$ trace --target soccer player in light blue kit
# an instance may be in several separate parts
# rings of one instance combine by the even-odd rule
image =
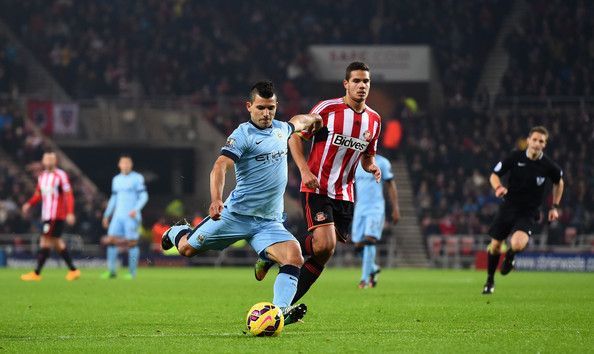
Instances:
[[[103,217],[103,226],[108,229],[108,236],[107,257],[109,270],[100,276],[103,278],[116,278],[116,272],[117,248],[116,241],[124,236],[127,241],[129,249],[129,273],[124,276],[125,279],[131,279],[135,277],[139,256],[139,249],[138,245],[139,233],[139,228],[141,220],[141,210],[146,204],[148,200],[148,194],[146,190],[144,179],[142,175],[132,170],[133,166],[132,158],[126,154],[121,154],[118,164],[121,173],[117,175],[112,179],[112,193]]]
[[[376,253],[376,244],[381,238],[385,217],[385,201],[383,193],[383,184],[377,183],[373,175],[364,171],[359,163],[355,173],[355,202],[353,222],[351,236],[352,241],[355,245],[356,254],[362,259],[362,276],[359,285],[359,289],[376,286],[380,267],[375,263]],[[384,156],[376,155],[375,160],[381,171],[381,179],[388,188],[388,192],[392,205],[392,218],[395,224],[399,221],[400,215],[397,190],[390,163]]]
[[[322,118],[317,114],[297,115],[291,118],[288,123],[274,120],[278,103],[273,84],[266,80],[254,85],[250,91],[250,100],[245,104],[251,118],[248,122],[240,124],[228,138],[210,174],[211,203],[208,216],[193,230],[184,220],[163,233],[162,248],[166,251],[175,245],[182,256],[192,257],[210,250],[222,250],[239,240],[246,240],[263,260],[278,263],[280,267],[274,286],[274,298],[272,302],[282,310],[287,325],[296,322],[305,315],[307,308],[305,304],[290,305],[296,291],[298,279],[303,260],[299,244],[293,235],[284,228],[284,202],[283,198],[288,180],[287,156],[288,152],[288,140],[294,132],[304,130],[315,132],[322,128]],[[223,204],[222,196],[226,172],[234,166],[237,185]]]

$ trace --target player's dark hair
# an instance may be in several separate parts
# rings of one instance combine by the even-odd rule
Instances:
[[[256,95],[258,95],[263,98],[271,98],[276,95],[274,84],[270,81],[264,80],[266,81],[261,81],[253,85],[250,91],[250,102],[253,103],[255,99]]]
[[[119,159],[124,158],[128,158],[132,160],[132,158],[131,154],[127,153],[122,153],[119,155]]]
[[[360,70],[365,71],[370,71],[369,67],[365,63],[356,61],[358,62],[353,62],[348,65],[346,69],[345,76],[345,80],[349,82],[350,76],[352,71]]]
[[[549,137],[549,133],[547,129],[543,126],[534,126],[530,131],[528,137],[532,136],[532,134],[536,132],[539,133],[543,134],[547,138]]]

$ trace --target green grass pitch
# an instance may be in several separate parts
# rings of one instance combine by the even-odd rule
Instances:
[[[271,300],[275,268],[263,282],[256,282],[251,268],[198,268],[141,268],[136,280],[113,279],[101,280],[98,275],[104,270],[83,269],[81,278],[72,282],[65,281],[65,269],[45,269],[41,282],[22,282],[18,275],[30,270],[0,268],[0,352],[98,352],[102,353],[129,352],[160,352],[299,353],[436,352],[443,353],[476,352],[581,353],[594,352],[594,278],[592,274],[577,273],[513,272],[505,278],[497,274],[495,294],[489,296],[480,294],[486,278],[485,272],[467,271],[386,269],[382,271],[377,289],[358,290],[359,269],[327,269],[303,300],[310,308],[303,322],[287,326],[278,338],[257,338],[244,333],[247,310],[256,302]]]

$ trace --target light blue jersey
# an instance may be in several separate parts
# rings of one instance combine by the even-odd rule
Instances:
[[[234,160],[236,173],[236,187],[231,193],[225,202],[225,206],[231,212],[243,215],[253,216],[276,221],[283,221],[284,201],[283,197],[288,179],[287,155],[288,151],[288,140],[295,129],[292,123],[273,120],[271,128],[262,129],[254,125],[251,121],[241,124],[229,137],[225,145],[220,153]]]
[[[392,180],[394,176],[391,170],[391,164],[387,159],[379,155],[375,155],[375,164],[380,168],[382,177],[380,183],[377,183],[374,176],[364,170],[360,163],[357,168],[355,175],[355,194],[356,198],[355,211],[357,208],[374,213],[378,211],[384,212],[385,208],[385,202],[383,192],[383,182]]]
[[[376,155],[375,158],[376,165],[380,168],[382,177],[380,183],[377,183],[373,175],[367,172],[359,165],[356,170],[355,177],[355,204],[351,234],[351,240],[356,243],[364,241],[364,236],[371,236],[379,240],[382,234],[385,218],[385,201],[383,193],[383,183],[394,178],[391,168],[390,162],[382,156]]]
[[[115,176],[112,181],[112,194],[103,217],[112,217],[108,230],[108,235],[120,236],[124,236],[128,239],[138,239],[138,228],[141,218],[141,210],[148,201],[148,197],[143,176],[135,171],[133,171],[126,175],[121,173]],[[136,215],[134,219],[130,218],[129,214],[132,210],[136,210]]]

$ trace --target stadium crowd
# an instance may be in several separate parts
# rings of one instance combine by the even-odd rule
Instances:
[[[12,99],[1,99],[0,104],[0,147],[11,160],[0,158],[0,233],[38,233],[41,227],[38,208],[33,210],[37,213],[29,217],[22,214],[21,207],[34,193],[36,178],[43,169],[40,160],[44,150],[50,148],[43,143],[43,139],[27,127],[20,110]],[[77,175],[71,172],[69,174],[75,197],[77,222],[73,227],[66,228],[68,232],[84,235],[85,241],[97,244],[104,231],[101,225],[102,212],[105,207],[103,198],[89,190]],[[23,176],[23,172],[27,172],[27,176]]]
[[[286,117],[302,110],[304,98],[312,93],[307,46],[313,44],[430,44],[434,50],[449,108],[444,114],[401,117],[404,137],[401,146],[409,166],[416,196],[416,208],[425,234],[485,233],[498,203],[489,187],[488,177],[497,160],[514,147],[520,147],[530,127],[538,123],[548,127],[552,133],[546,152],[562,163],[566,181],[561,221],[550,225],[540,222],[540,229],[548,233],[550,243],[568,243],[566,229],[581,233],[594,233],[594,173],[588,154],[594,147],[592,132],[594,127],[587,108],[575,112],[548,108],[499,111],[491,115],[469,111],[467,103],[477,90],[477,80],[502,19],[512,2],[507,0],[486,0],[466,2],[428,0],[422,3],[413,0],[371,2],[359,8],[358,16],[350,16],[355,1],[295,1],[288,11],[282,3],[228,1],[211,3],[179,0],[166,2],[113,0],[93,1],[39,0],[0,0],[0,15],[13,30],[51,72],[74,99],[85,99],[100,96],[189,98],[197,102],[213,101],[216,97],[242,95],[255,79],[269,78],[279,85]],[[542,95],[589,95],[590,91],[593,4],[577,0],[565,1],[529,1],[532,9],[505,42],[513,59],[503,81],[503,96]],[[0,127],[3,148],[24,165],[39,161],[39,141],[18,124],[18,112],[9,114],[15,122]],[[102,207],[73,183],[82,233],[94,239],[98,237]],[[8,42],[0,38],[4,51],[0,52],[0,92],[10,92],[10,87],[23,86],[24,70],[5,70],[19,64]],[[213,103],[208,110],[207,118],[227,135],[238,122],[246,119],[243,102],[230,105],[224,113]],[[24,187],[10,170],[0,166],[1,199],[20,206]],[[300,178],[292,166],[288,193],[296,197]],[[257,65],[245,65],[247,56]]]
[[[548,225],[545,218],[541,217],[536,233],[547,232],[547,244],[572,244],[575,234],[594,233],[594,166],[588,153],[594,149],[594,122],[586,111],[571,112],[561,109],[552,111],[544,108],[530,110],[504,111],[488,116],[465,110],[451,110],[441,117],[425,115],[403,121],[405,138],[403,143],[416,197],[415,204],[425,235],[436,234],[486,234],[488,226],[497,210],[499,200],[495,197],[488,181],[493,168],[502,157],[513,149],[526,149],[525,139],[532,126],[542,124],[550,128],[551,134],[545,152],[560,163],[564,172],[565,190],[562,201],[562,213],[559,221]],[[547,211],[551,204],[550,195],[543,203],[543,212]]]
[[[511,2],[507,0],[486,0],[467,2],[429,0],[421,2],[412,0],[368,2],[362,5],[353,0],[339,1],[294,1],[289,8],[283,3],[259,1],[248,3],[237,0],[207,3],[195,1],[129,1],[125,0],[77,1],[2,0],[0,6],[4,19],[50,70],[71,96],[77,99],[91,98],[97,95],[127,96],[134,95],[151,96],[211,98],[217,95],[239,95],[257,79],[267,77],[283,88],[283,94],[304,95],[311,91],[312,82],[309,78],[307,46],[314,44],[429,44],[434,48],[446,95],[472,98],[478,75],[501,21]],[[246,65],[244,59],[249,56],[251,62],[259,64]],[[351,16],[355,8],[358,16]]]
[[[559,96],[589,96],[593,95],[594,69],[593,61],[594,55],[594,3],[590,1],[571,0],[565,1],[548,1],[532,0],[528,11],[506,40],[506,47],[511,57],[510,64],[502,80],[503,91],[499,92],[501,96],[536,96],[540,97]]]

